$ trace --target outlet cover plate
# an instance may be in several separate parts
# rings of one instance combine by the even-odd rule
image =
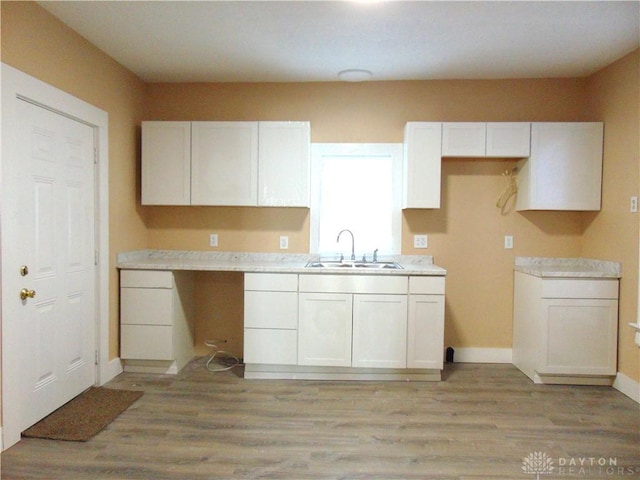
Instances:
[[[414,248],[419,249],[424,249],[428,248],[428,236],[426,235],[414,235]]]
[[[288,249],[288,236],[280,236],[280,249]]]
[[[513,236],[511,235],[505,235],[504,240],[504,248],[507,249],[513,249]]]

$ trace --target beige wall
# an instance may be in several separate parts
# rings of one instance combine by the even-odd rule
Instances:
[[[410,244],[413,233],[429,233],[429,248],[425,253],[433,255],[437,263],[447,268],[446,344],[456,347],[510,348],[511,344],[512,266],[515,255],[590,256],[623,261],[625,270],[621,298],[621,323],[634,320],[637,284],[638,217],[626,214],[629,194],[638,194],[638,128],[633,132],[624,109],[628,96],[637,96],[637,53],[588,79],[379,82],[356,84],[330,83],[276,84],[146,84],[74,33],[33,2],[2,2],[2,60],[109,112],[110,123],[110,243],[112,260],[110,290],[110,357],[118,356],[117,277],[113,263],[117,252],[141,248],[208,249],[206,241],[209,232],[218,231],[222,251],[278,251],[278,238],[282,233],[290,236],[290,252],[307,252],[309,221],[306,209],[279,209],[183,207],[140,207],[139,202],[139,121],[144,120],[311,120],[313,142],[400,142],[405,121],[544,121],[605,120],[606,126],[604,209],[600,214],[501,211],[493,205],[505,186],[501,173],[513,166],[513,161],[454,159],[444,160],[442,209],[436,210],[408,210],[403,214],[403,254],[417,253]],[[237,275],[198,274],[197,334],[201,352],[203,339],[226,337],[231,351],[241,355],[242,283]],[[621,331],[620,367],[625,374],[638,380],[638,353]],[[514,234],[515,246],[510,252],[502,248],[504,234]],[[610,145],[613,134],[625,139],[623,147]],[[622,181],[625,189],[614,188]]]
[[[149,86],[148,120],[310,120],[312,142],[402,142],[404,124],[408,121],[554,121],[585,120],[585,79],[541,80],[374,82],[355,84],[331,83],[259,84],[153,84]],[[582,214],[561,212],[516,213],[509,208],[503,212],[494,205],[506,185],[501,173],[515,165],[514,161],[475,159],[448,159],[443,162],[442,207],[438,210],[407,210],[403,216],[403,254],[433,254],[436,263],[448,269],[445,344],[459,347],[511,348],[512,268],[515,255],[580,256],[583,228]],[[308,252],[309,221],[306,209],[277,209],[202,207],[149,207],[148,212],[149,244],[151,248],[189,248],[208,250],[208,233],[219,233],[220,251],[278,251],[279,235],[290,235],[290,252]],[[230,350],[241,355],[242,308],[227,308],[227,297],[213,292],[198,301],[196,335],[199,348],[207,337],[222,331],[230,332]],[[429,250],[419,252],[412,247],[413,233],[429,234]],[[515,249],[503,249],[503,236],[514,234]]]
[[[147,235],[143,212],[139,204],[138,194],[139,158],[139,126],[144,113],[146,85],[138,78],[56,19],[35,3],[1,1],[0,6],[2,12],[1,25],[2,61],[106,111],[109,116],[109,193],[110,263],[109,308],[110,312],[109,357],[114,358],[119,355],[118,304],[118,278],[115,266],[115,252],[147,247]]]
[[[585,215],[585,233],[583,241],[583,255],[609,259],[621,262],[623,266],[623,276],[620,283],[618,370],[633,379],[640,382],[640,348],[634,344],[634,332],[627,324],[637,322],[639,225],[638,214],[629,212],[630,197],[639,195],[640,139],[640,52],[628,55],[589,78],[587,94],[590,117],[605,121],[604,163],[603,170],[603,200],[601,213]]]

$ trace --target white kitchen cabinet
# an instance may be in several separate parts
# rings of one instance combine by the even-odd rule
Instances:
[[[142,123],[142,154],[141,177],[141,201],[143,205],[189,205],[191,201],[191,122],[160,122],[150,121]]]
[[[442,124],[429,122],[410,122],[405,125],[404,133],[403,184],[403,195],[402,208],[440,208],[441,172],[442,142]]]
[[[299,365],[404,368],[406,364],[406,297],[409,278],[402,276],[349,275],[324,275],[300,275],[299,282],[300,294],[298,361]]]
[[[164,373],[176,373],[194,357],[193,313],[193,275],[189,272],[151,271],[139,270],[122,270],[120,277],[121,308],[120,317],[121,339],[121,350],[120,355],[124,362],[125,371]]]
[[[192,122],[192,146],[191,205],[257,206],[258,170],[258,122]]]
[[[352,367],[384,368],[406,368],[407,332],[407,295],[363,295],[354,295],[353,302],[353,324]]]
[[[442,157],[484,157],[486,149],[486,123],[480,122],[447,122],[442,124]]]
[[[175,122],[154,121],[142,123],[142,205],[270,206],[309,207],[310,157],[310,122]]]
[[[498,158],[515,158],[528,157],[530,153],[530,134],[531,124],[527,122],[449,122],[442,125],[442,157],[470,157],[481,158],[485,157]]]
[[[611,384],[616,372],[618,309],[618,279],[563,278],[544,278],[515,271],[514,289],[513,362],[520,370],[537,383]]]
[[[298,365],[327,366],[333,366],[346,367],[351,366],[352,340],[352,294],[320,293],[307,293],[299,292]]]
[[[601,204],[602,155],[603,149],[603,123],[533,123],[531,129],[531,157],[518,162],[518,191],[516,205],[516,210],[561,210],[594,211],[600,210]]]
[[[494,122],[486,124],[486,147],[485,156],[495,158],[521,158],[530,156],[531,132],[531,123],[527,122]]]
[[[258,206],[310,207],[310,122],[259,122],[258,181]]]
[[[297,274],[292,274],[246,273],[245,277],[244,298],[244,364],[296,365],[297,360],[298,297],[297,290]]]
[[[443,369],[444,340],[445,290],[445,277],[409,277],[407,355],[407,368]]]

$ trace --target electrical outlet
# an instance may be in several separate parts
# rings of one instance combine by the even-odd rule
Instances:
[[[428,246],[428,236],[426,235],[414,235],[414,248],[419,249],[426,249]]]
[[[511,235],[505,235],[504,240],[504,248],[507,249],[513,249],[513,236]]]
[[[288,236],[280,236],[280,249],[288,249]]]
[[[210,247],[217,247],[218,245],[218,234],[213,233],[211,234],[210,235],[210,243],[209,241]]]
[[[636,196],[632,196],[630,199],[630,212],[633,213],[637,213],[638,211],[638,197]]]

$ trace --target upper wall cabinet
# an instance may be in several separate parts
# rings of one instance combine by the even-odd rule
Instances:
[[[596,211],[601,209],[601,191],[603,136],[603,123],[533,123],[531,133],[531,156],[518,163],[518,191],[516,205],[516,210],[561,210]]]
[[[257,206],[258,170],[258,122],[192,122],[191,179],[191,205],[218,205]]]
[[[403,181],[403,195],[402,208],[440,208],[441,163],[442,149],[441,151],[442,124],[427,122],[410,122],[405,125],[404,136]]]
[[[141,188],[142,204],[149,205],[189,205],[191,198],[191,166],[190,162],[191,148],[191,122],[157,122],[151,121],[142,123],[142,184]]]
[[[310,173],[310,122],[259,122],[259,144],[258,205],[263,206],[275,206],[306,207],[310,205],[309,191]]]
[[[460,122],[442,123],[442,157],[498,157],[517,158],[529,156],[530,151],[530,122],[497,122],[493,123],[473,122],[466,123]]]
[[[152,205],[272,206],[286,206],[309,207],[309,157],[310,122],[143,122],[142,203]]]

